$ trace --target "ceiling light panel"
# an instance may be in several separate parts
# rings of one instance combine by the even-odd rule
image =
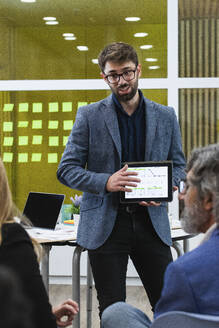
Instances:
[[[156,58],[145,58],[145,61],[150,62],[156,62],[159,60]]]
[[[43,17],[43,20],[48,21],[56,21],[56,17]]]
[[[161,67],[159,66],[149,66],[148,68],[152,70],[159,69]]]
[[[126,17],[125,20],[127,21],[134,22],[139,21],[142,19],[139,17]]]
[[[57,21],[46,21],[45,24],[50,25],[56,25],[60,23]]]
[[[142,45],[141,44],[140,49],[146,50],[144,49],[148,50],[146,49],[150,49],[154,46],[152,45]]]
[[[88,47],[86,46],[77,46],[77,49],[80,51],[88,51]]]
[[[140,33],[136,33],[135,32],[134,37],[144,37],[148,36],[148,33],[144,32],[138,32]]]

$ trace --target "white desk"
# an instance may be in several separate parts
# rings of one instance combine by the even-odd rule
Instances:
[[[41,269],[42,277],[48,292],[49,286],[49,254],[52,246],[71,246],[76,248],[73,253],[72,264],[72,298],[77,301],[80,308],[80,262],[81,254],[85,249],[77,245],[76,240],[76,231],[72,231],[66,232],[66,230],[63,231],[63,239],[61,229],[60,232],[49,237],[45,234],[32,234],[28,231],[32,237],[42,244],[45,252],[42,261],[41,265]],[[176,229],[171,229],[171,234],[173,243],[172,247],[176,250],[178,256],[182,255],[188,251],[188,240],[195,235],[185,233],[183,229],[178,228]],[[92,295],[93,281],[92,273],[88,257],[87,259],[87,328],[91,328],[92,299]],[[73,322],[73,328],[80,328],[80,312]],[[180,241],[184,242],[183,243],[183,247],[181,246]],[[57,237],[58,234],[61,237]]]

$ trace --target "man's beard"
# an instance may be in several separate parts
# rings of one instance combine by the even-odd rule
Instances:
[[[128,83],[124,83],[124,84],[119,86],[119,87],[115,89],[115,88],[113,89],[111,88],[112,91],[116,96],[119,102],[127,102],[129,101],[135,96],[138,89],[138,81],[137,78],[134,85],[130,87],[131,89],[130,93],[122,95],[119,94],[118,91],[120,88],[125,87],[129,85]]]
[[[190,233],[198,233],[202,232],[202,227],[206,225],[206,224],[209,220],[209,218],[206,212],[203,208],[201,202],[196,202],[198,203],[194,204],[190,207],[185,207],[181,216],[181,225],[185,232]]]

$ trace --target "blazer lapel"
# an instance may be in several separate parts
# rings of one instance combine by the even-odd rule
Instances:
[[[146,133],[145,152],[145,159],[146,161],[150,160],[150,155],[154,138],[155,136],[157,121],[157,117],[156,110],[152,102],[149,100],[145,98],[144,97],[145,102],[145,106],[146,124]]]
[[[114,142],[120,158],[120,162],[121,160],[121,141],[119,129],[118,121],[114,103],[113,104],[112,95],[110,95],[102,105],[101,110],[103,114],[105,123]]]

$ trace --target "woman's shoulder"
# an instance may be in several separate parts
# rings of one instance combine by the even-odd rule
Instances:
[[[7,245],[10,244],[23,241],[30,242],[31,242],[30,238],[26,231],[25,230],[20,224],[15,222],[16,223],[7,223],[3,224],[2,229],[2,243]]]

